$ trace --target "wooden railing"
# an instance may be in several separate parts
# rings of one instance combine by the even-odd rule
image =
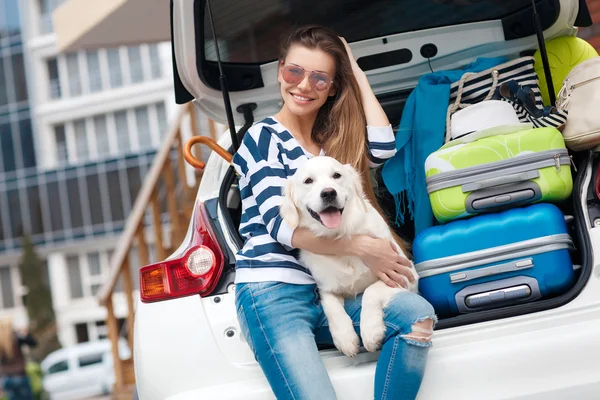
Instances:
[[[132,250],[137,247],[139,266],[150,264],[148,238],[152,237],[157,260],[164,260],[179,246],[184,238],[192,213],[197,190],[201,177],[201,173],[194,173],[194,184],[189,186],[186,174],[186,165],[183,154],[184,145],[182,131],[188,121],[192,136],[199,135],[198,118],[192,103],[182,107],[173,125],[156,155],[139,192],[111,260],[110,276],[98,295],[99,303],[107,308],[106,324],[109,338],[111,342],[115,377],[114,394],[130,391],[135,381],[133,370],[134,292],[132,274],[129,261]],[[118,296],[125,296],[128,311],[125,319],[127,339],[132,355],[129,359],[121,360],[118,344],[120,336],[119,324],[115,312],[116,288],[120,279],[122,283],[122,292]],[[216,132],[215,123],[209,119],[207,136],[216,141]],[[201,155],[195,152],[194,157],[201,160]],[[148,212],[151,218],[144,218]],[[166,230],[170,235],[164,235]]]

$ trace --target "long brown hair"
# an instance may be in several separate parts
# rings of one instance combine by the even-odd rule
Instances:
[[[332,157],[345,164],[351,164],[362,176],[363,189],[370,202],[383,217],[388,220],[379,205],[374,191],[369,164],[366,128],[367,124],[358,83],[353,73],[351,63],[344,44],[336,32],[328,28],[316,25],[308,25],[296,29],[288,36],[282,45],[279,60],[280,64],[284,62],[291,46],[298,45],[311,49],[318,49],[329,55],[335,60],[336,68],[336,75],[333,79],[336,91],[335,95],[329,97],[318,113],[312,132],[313,141],[324,148],[328,156]],[[394,239],[408,255],[408,244],[392,231]]]

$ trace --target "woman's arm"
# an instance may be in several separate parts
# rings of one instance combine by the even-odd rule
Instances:
[[[245,229],[249,232],[255,229],[254,224],[263,222],[268,233],[275,241],[290,248],[293,230],[282,218],[280,214],[280,208],[283,198],[283,187],[287,179],[285,167],[279,159],[277,146],[272,145],[272,134],[269,129],[258,127],[248,131],[244,137],[242,144],[233,158],[233,164],[239,174],[245,178],[245,183],[243,187],[240,180],[240,193],[243,203],[248,208],[247,215],[251,218],[240,226],[240,233],[244,234]]]
[[[376,97],[369,83],[365,73],[358,65],[349,46],[345,40],[341,38],[346,48],[352,67],[353,73],[358,83],[367,125],[367,134],[370,163],[371,168],[375,168],[381,165],[388,159],[392,157],[396,154],[396,146],[394,133],[388,118]]]
[[[350,239],[335,239],[315,236],[311,231],[305,228],[295,228],[291,241],[293,247],[319,254],[341,256],[355,256],[360,257],[374,274],[391,287],[401,286],[406,288],[406,283],[402,276],[414,282],[414,277],[410,269],[412,266],[410,261],[398,253],[392,243],[388,240],[362,235],[354,236]]]
[[[366,118],[367,126],[382,127],[386,127],[390,125],[390,123],[385,113],[371,88],[365,73],[359,66],[349,46],[344,38],[341,38],[344,44],[352,66],[353,73],[359,85],[364,110]]]

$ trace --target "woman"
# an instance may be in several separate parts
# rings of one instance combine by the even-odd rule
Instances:
[[[321,254],[359,256],[372,271],[390,286],[405,285],[402,276],[413,279],[407,267],[411,263],[395,251],[389,241],[358,235],[349,241],[317,238],[305,228],[291,229],[280,217],[281,190],[286,178],[294,174],[297,167],[310,157],[326,154],[355,167],[361,173],[366,193],[373,205],[377,203],[369,177],[369,168],[380,165],[395,153],[394,134],[387,118],[345,41],[328,29],[316,26],[298,28],[282,46],[278,71],[283,107],[276,115],[259,122],[249,129],[233,161],[240,178],[242,209],[240,232],[247,241],[236,257],[236,307],[242,331],[278,399],[335,399],[336,395],[318,351],[317,344],[333,344],[327,322],[320,304],[315,283],[310,274],[296,259],[294,249],[304,249]],[[435,319],[434,309],[423,298],[413,293],[403,292],[391,301],[384,312],[387,330],[375,374],[375,398],[380,399],[414,399],[420,387]],[[359,333],[361,301],[360,297],[345,302],[345,307]]]
[[[0,377],[3,377],[3,388],[8,396],[8,400],[33,400],[33,394],[29,379],[25,370],[25,359],[22,351],[21,346],[27,345],[34,347],[38,344],[30,334],[24,335],[17,334],[13,328],[12,321],[5,319],[0,321]]]

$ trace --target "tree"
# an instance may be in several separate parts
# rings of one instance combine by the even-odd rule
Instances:
[[[60,348],[61,346],[58,340],[54,310],[52,304],[52,298],[49,283],[45,280],[46,272],[43,263],[36,253],[33,245],[28,235],[23,235],[23,252],[20,260],[19,267],[23,285],[26,289],[26,293],[23,299],[24,304],[26,308],[29,320],[29,331],[38,342],[38,346],[31,350],[31,355],[34,360],[40,361],[49,353]]]

